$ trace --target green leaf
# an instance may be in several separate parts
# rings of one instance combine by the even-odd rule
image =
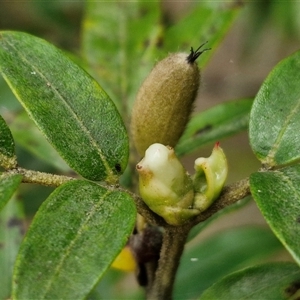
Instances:
[[[17,163],[15,153],[15,146],[13,138],[11,132],[2,116],[0,114],[0,166],[2,166],[7,169],[9,169],[15,167]]]
[[[115,182],[117,176],[123,172],[127,164],[128,156],[128,137],[122,120],[113,103],[97,83],[79,67],[69,59],[59,50],[52,45],[41,39],[24,33],[16,32],[2,32],[0,36],[0,70],[19,100],[42,132],[71,167],[81,175],[91,180],[104,180]]]
[[[0,174],[0,212],[6,204],[10,199],[19,186],[22,180],[22,175],[18,174],[17,174],[4,173]]]
[[[13,294],[15,299],[81,299],[85,298],[102,276],[126,242],[134,226],[136,214],[135,206],[130,196],[122,192],[109,190],[91,182],[75,180],[58,187],[41,206],[32,223],[21,246],[15,267],[14,276]]]
[[[25,229],[25,220],[24,216],[23,209],[20,202],[16,198],[12,198],[9,202],[5,208],[0,212],[0,277],[1,286],[0,293],[0,299],[11,299],[11,291],[13,268],[19,247],[21,243]]]
[[[201,300],[215,300],[223,299],[221,300],[244,299],[263,300],[267,299],[278,300],[297,299],[297,295],[299,295],[300,273],[299,265],[291,263],[274,263],[272,264],[267,264],[248,268],[234,273],[224,278],[205,291],[201,296]]]
[[[119,109],[125,117],[128,112],[128,103],[132,103],[134,99],[139,86],[152,67],[157,55],[161,40],[160,7],[160,3],[145,1],[113,1],[105,3],[98,1],[88,1],[86,5],[86,12],[83,24],[83,40],[82,45],[84,54],[93,76],[98,80],[108,93],[115,101]]]
[[[17,144],[21,145],[25,149],[44,161],[62,171],[66,172],[70,171],[70,169],[63,160],[45,138],[35,125],[33,121],[29,119],[28,115],[23,111],[15,116],[9,125],[12,133]]]
[[[221,139],[237,133],[248,128],[249,116],[252,103],[252,99],[243,99],[234,101],[226,102],[199,113],[192,117],[176,148],[176,152],[180,157],[187,154],[210,142],[215,142]]]
[[[173,52],[177,49],[188,51],[190,47],[197,48],[202,43],[208,41],[207,47],[212,48],[212,50],[204,54],[199,61],[202,67],[207,64],[207,63],[228,31],[239,11],[240,11],[234,2],[231,0],[224,5],[224,3],[208,1],[196,2],[191,8],[190,13],[187,14],[173,26],[172,26],[166,30],[165,35],[164,48],[166,52]]]
[[[249,130],[250,142],[252,149],[259,160],[264,164],[271,166],[281,165],[290,163],[300,158],[300,134],[299,136],[300,125],[300,50],[282,61],[274,68],[262,85],[255,99],[250,116]]]
[[[202,241],[195,246],[186,250],[182,256],[175,284],[175,288],[174,299],[193,299],[200,295],[205,289],[224,276],[234,271],[259,261],[263,258],[267,257],[277,251],[283,248],[271,231],[257,227],[241,227],[218,233],[206,240]]]
[[[292,255],[296,261],[300,264],[300,242],[299,238],[300,234],[300,165],[295,165],[275,171],[258,172],[251,175],[250,180],[250,186],[251,192],[261,212],[275,234]]]

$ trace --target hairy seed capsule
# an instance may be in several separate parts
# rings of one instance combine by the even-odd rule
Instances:
[[[200,82],[200,72],[195,60],[205,51],[209,49],[198,51],[204,44],[195,51],[191,48],[191,54],[181,53],[171,54],[157,64],[145,80],[140,88],[132,110],[131,131],[134,144],[139,154],[143,156],[146,150],[151,144],[158,143],[174,147],[182,134],[187,123],[191,112],[193,108],[193,103],[197,95]]]

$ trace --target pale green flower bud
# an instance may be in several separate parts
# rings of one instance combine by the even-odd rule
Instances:
[[[216,143],[214,148],[210,157],[206,158],[198,158],[195,162],[195,167],[196,173],[194,177],[194,186],[195,194],[194,207],[202,212],[206,210],[220,194],[226,180],[228,172],[228,168],[227,161],[226,157],[222,149],[219,145],[219,143]]]
[[[198,210],[192,208],[194,196],[193,183],[190,177],[176,156],[173,149],[157,143],[152,145],[146,150],[145,157],[137,164],[136,168],[139,174],[139,188],[141,196],[150,209],[165,219],[166,222],[172,225],[180,225],[193,216],[199,214]]]

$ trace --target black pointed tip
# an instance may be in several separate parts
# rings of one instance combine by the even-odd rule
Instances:
[[[204,50],[200,51],[200,49],[206,44],[207,44],[208,41],[207,41],[201,45],[195,50],[194,50],[192,46],[190,52],[190,53],[187,57],[186,59],[188,63],[193,64],[196,60],[202,53],[206,51],[211,50],[211,48],[202,49]]]

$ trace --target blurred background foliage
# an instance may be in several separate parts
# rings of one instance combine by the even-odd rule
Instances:
[[[235,1],[242,6],[241,12],[224,40],[214,54],[211,60],[202,73],[202,84],[195,110],[201,111],[228,100],[241,99],[255,96],[262,82],[275,65],[282,59],[300,48],[300,1],[270,1]],[[81,64],[81,32],[85,11],[85,1],[10,1],[0,0],[0,30],[15,30],[27,32],[43,38],[64,50],[75,60]],[[222,145],[228,157],[230,170],[228,182],[232,182],[246,177],[259,168],[259,163],[254,156],[249,145],[247,131],[222,141]],[[199,239],[212,245],[220,243],[220,238],[217,243],[212,235],[228,228],[237,228],[243,225],[254,224],[267,227],[255,204],[251,200],[239,210],[219,219],[201,233],[200,238],[188,244],[188,251],[193,251],[193,246],[198,245]],[[114,270],[109,272],[91,295],[90,299],[121,296],[127,289],[127,295],[132,295],[131,287],[128,289],[128,281],[133,282],[133,274],[124,278],[120,272]],[[43,157],[34,155],[35,143],[25,147],[20,136],[16,140],[18,162],[23,167],[36,170],[55,173],[71,172],[64,164],[57,168],[47,163]],[[27,220],[31,219],[41,203],[53,189],[51,188],[28,185],[23,185],[17,197],[23,201]],[[22,112],[22,108],[2,78],[0,78],[0,113],[5,119],[9,125]],[[166,1],[162,3],[165,21],[173,25],[197,4],[191,1],[184,1],[178,2]],[[209,145],[184,158],[183,162],[189,171],[193,170],[193,162],[196,157],[209,155],[213,145]],[[273,255],[270,259],[290,260],[289,256],[283,249],[278,257]],[[235,241],[234,231],[230,238],[233,243],[241,237],[241,232],[236,233],[238,237]],[[279,246],[269,237],[274,248]],[[255,236],[255,232],[248,232],[248,237]],[[113,284],[115,292],[106,287]],[[206,254],[212,250],[198,250]],[[109,5],[109,1],[102,4]],[[238,261],[236,267],[241,266]],[[27,131],[31,128],[22,128]],[[215,258],[221,260],[225,257]],[[117,295],[117,290],[122,292]]]

